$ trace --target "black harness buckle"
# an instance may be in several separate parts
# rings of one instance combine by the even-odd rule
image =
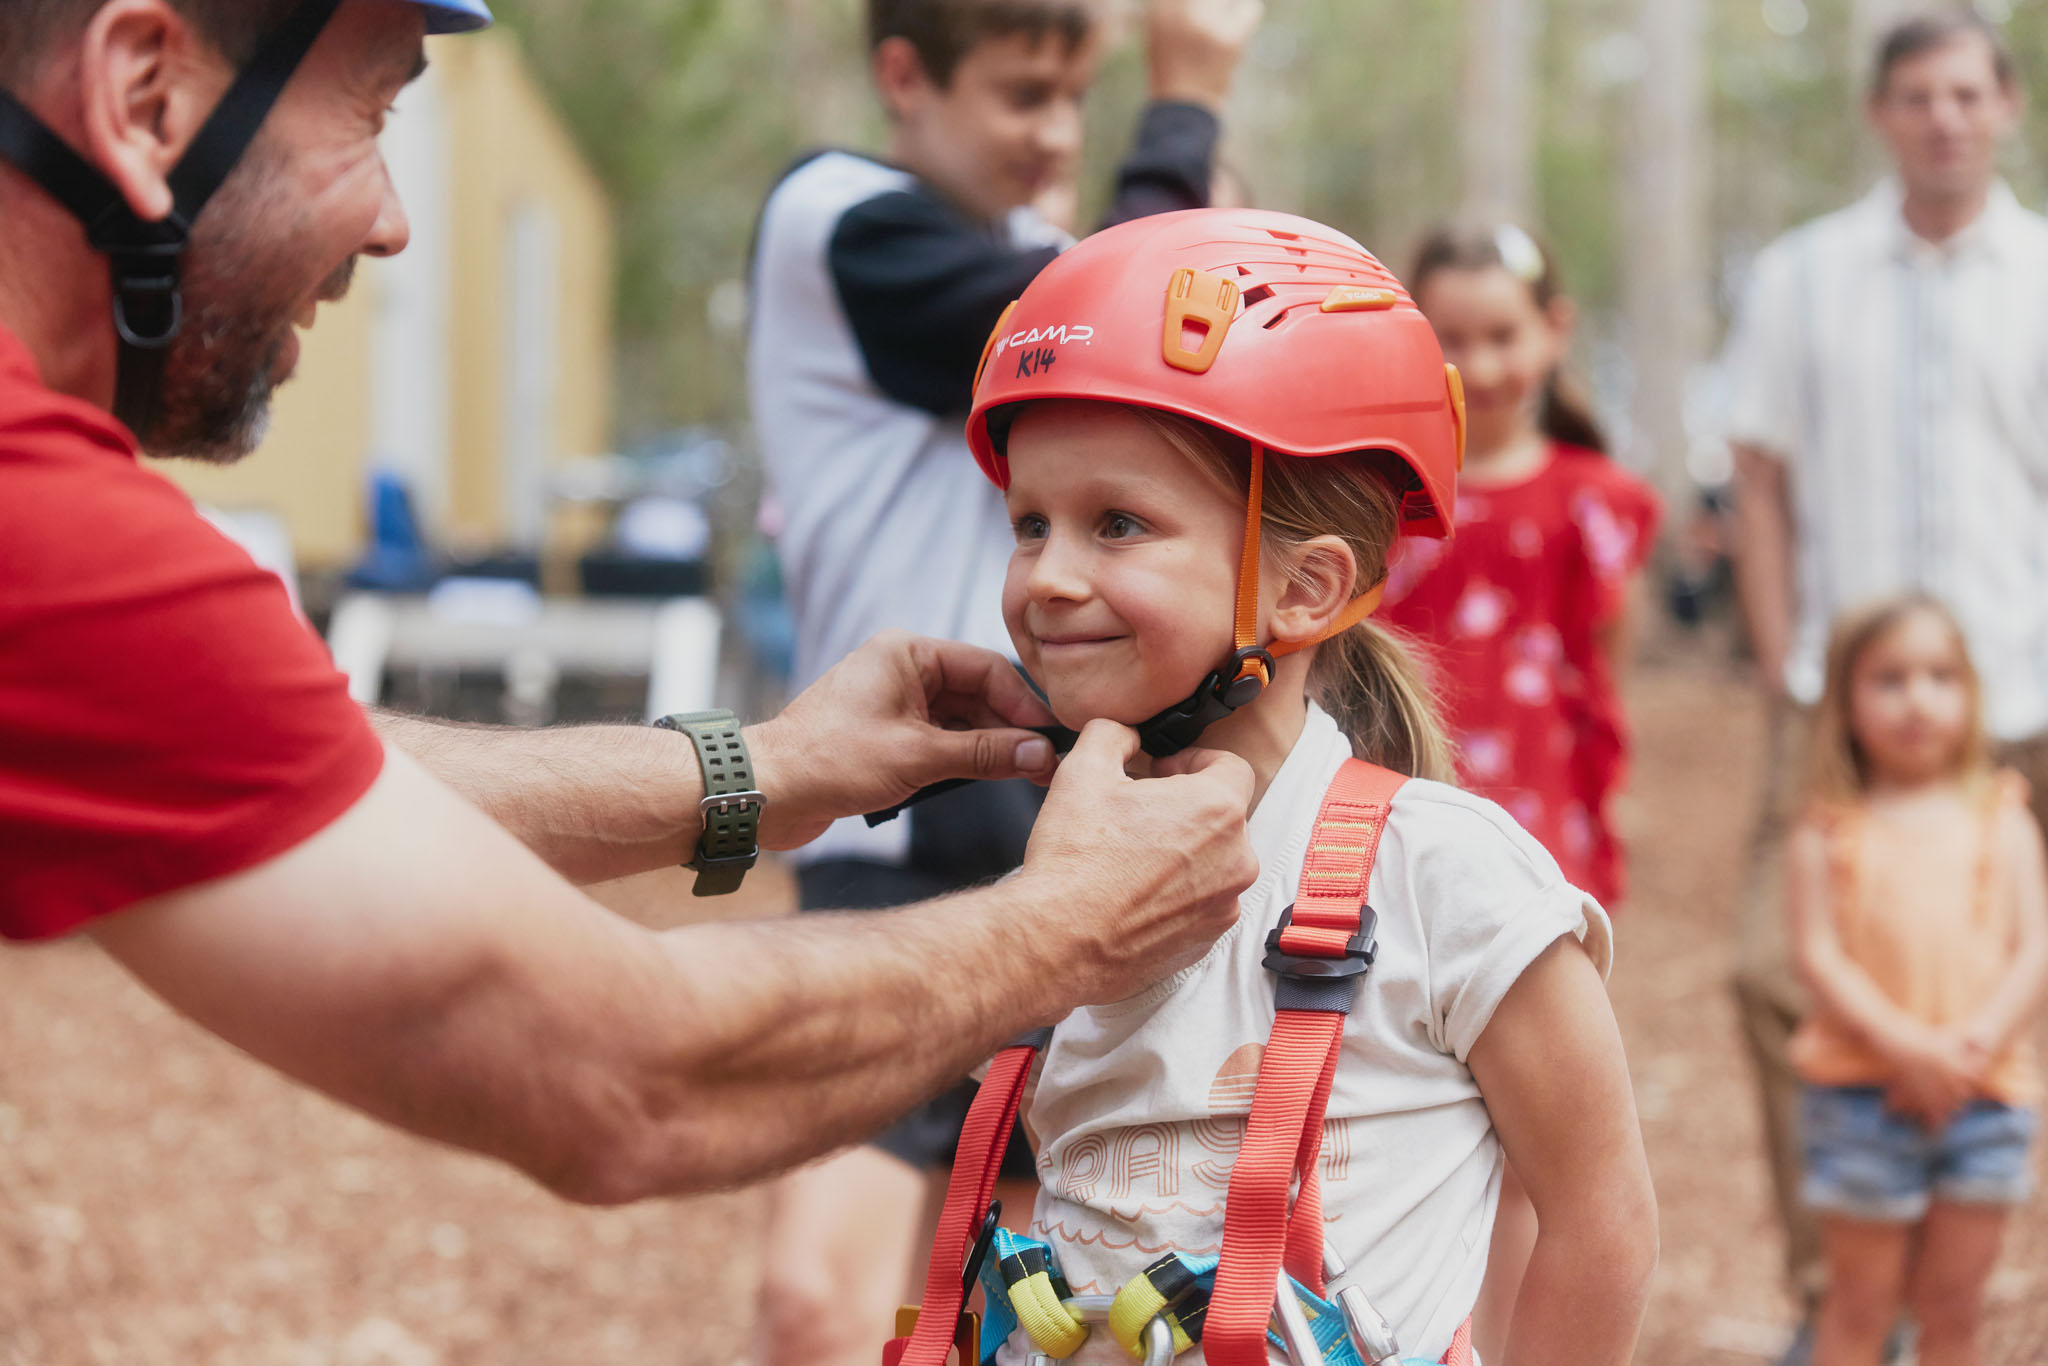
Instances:
[[[1276,1009],[1349,1014],[1360,980],[1369,972],[1376,958],[1376,914],[1369,904],[1361,906],[1359,932],[1347,939],[1344,954],[1334,958],[1290,953],[1280,946],[1281,935],[1292,924],[1294,907],[1288,906],[1267,938],[1263,966],[1278,975],[1275,997]]]

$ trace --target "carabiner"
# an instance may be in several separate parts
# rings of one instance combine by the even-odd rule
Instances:
[[[1325,1359],[1296,1294],[1293,1280],[1283,1268],[1277,1272],[1275,1306],[1278,1328],[1292,1366],[1326,1366]]]
[[[1336,1292],[1335,1298],[1344,1316],[1348,1333],[1365,1366],[1377,1366],[1400,1357],[1398,1338],[1391,1324],[1372,1305],[1362,1289],[1354,1285]],[[1347,1274],[1346,1266],[1332,1245],[1325,1241],[1323,1259],[1326,1282],[1334,1282]]]
[[[1173,1330],[1163,1313],[1148,1320],[1144,1330],[1145,1355],[1144,1366],[1170,1366],[1176,1356]],[[1089,1323],[1106,1322],[1115,1297],[1102,1295],[1074,1296],[1061,1303],[1078,1320]],[[1042,1354],[1034,1354],[1029,1360],[1029,1366],[1052,1365]]]

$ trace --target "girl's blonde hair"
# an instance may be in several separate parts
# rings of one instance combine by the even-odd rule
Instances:
[[[1907,593],[1866,605],[1839,618],[1831,631],[1826,658],[1824,691],[1816,712],[1809,750],[1809,797],[1823,804],[1847,804],[1866,793],[1871,779],[1868,760],[1853,732],[1850,693],[1856,666],[1871,647],[1911,617],[1924,614],[1935,618],[1950,632],[1963,673],[1967,702],[1963,744],[1957,760],[1957,774],[1966,777],[1986,776],[1991,770],[1990,745],[1983,725],[1981,681],[1957,619],[1943,602],[1924,593]]]
[[[1451,749],[1420,668],[1405,646],[1391,632],[1368,619],[1318,646],[1308,679],[1309,695],[1339,723],[1361,758],[1413,777],[1454,782]],[[1262,535],[1265,547],[1285,551],[1319,535],[1341,537],[1356,558],[1358,578],[1349,588],[1354,597],[1383,581],[1400,524],[1402,491],[1415,481],[1393,456],[1363,450],[1339,456],[1303,458],[1268,452],[1264,460]],[[1237,498],[1248,496],[1250,457],[1248,442],[1210,426],[1156,409],[1135,410],[1170,445]]]

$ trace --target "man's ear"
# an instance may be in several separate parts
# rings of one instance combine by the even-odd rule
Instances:
[[[111,0],[94,12],[81,38],[77,57],[81,151],[114,185],[140,219],[153,222],[164,218],[174,205],[167,179],[234,77],[223,58],[193,30],[189,22],[165,0]]]
[[[901,119],[913,112],[936,88],[915,46],[907,38],[892,35],[876,45],[871,56],[872,76],[886,113],[893,119]]]
[[[1284,563],[1276,567],[1279,591],[1271,617],[1271,636],[1276,643],[1291,643],[1312,640],[1327,631],[1354,596],[1359,574],[1358,561],[1351,547],[1339,536],[1325,535],[1312,538],[1284,553]]]

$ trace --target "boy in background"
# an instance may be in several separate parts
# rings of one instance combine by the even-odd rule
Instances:
[[[868,0],[871,70],[891,127],[885,158],[829,149],[801,159],[772,189],[761,216],[751,274],[750,398],[767,472],[786,521],[778,543],[797,629],[795,686],[806,684],[876,632],[895,628],[1010,651],[999,595],[1013,540],[1001,499],[970,458],[963,432],[978,358],[1002,311],[1072,239],[1035,206],[1069,205],[1082,142],[1081,105],[1097,65],[1101,0]],[[922,1247],[973,1087],[965,1084],[914,1112],[874,1142],[785,1179],[775,1194],[762,1290],[760,1366],[869,1364],[902,1302],[918,1298],[907,1278]],[[927,803],[883,827],[844,821],[807,849],[797,874],[802,909],[868,909],[903,904],[1001,875],[1020,862],[1039,794],[1026,783],[976,786]],[[1260,0],[1150,0],[1145,9],[1150,97],[1118,176],[1107,222],[1207,204],[1222,107],[1240,58],[1264,10]],[[1029,1213],[1028,1187],[1009,1193],[1016,1215]]]

